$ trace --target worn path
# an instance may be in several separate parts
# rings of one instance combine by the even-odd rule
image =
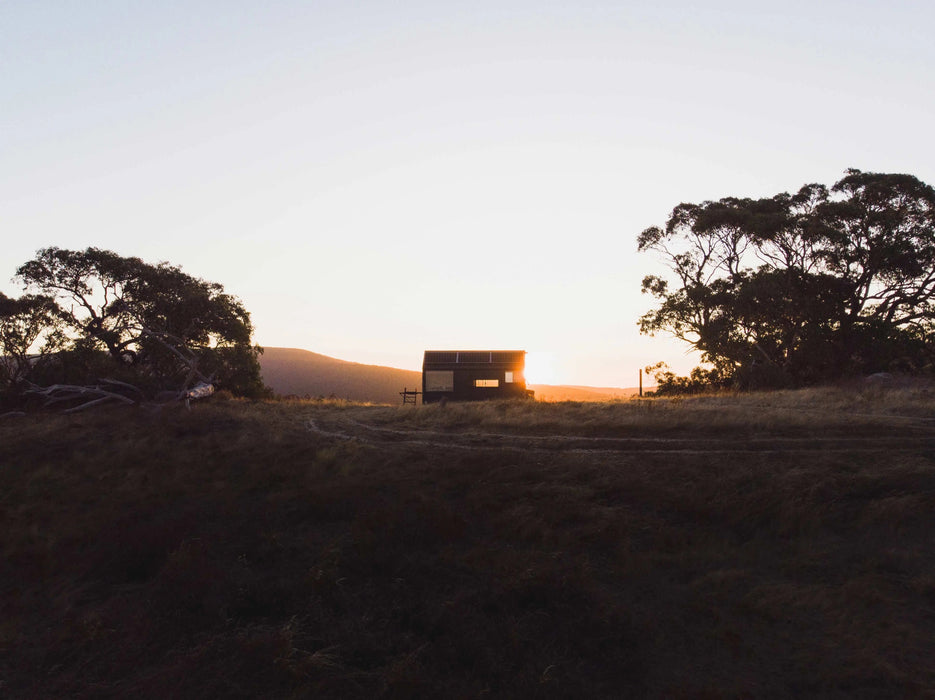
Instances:
[[[565,435],[526,435],[511,433],[440,431],[421,429],[404,430],[368,424],[348,416],[335,414],[309,418],[306,425],[310,431],[323,436],[372,444],[427,446],[435,448],[469,450],[510,450],[554,452],[708,454],[819,453],[912,452],[935,450],[935,433],[921,434],[914,429],[889,436],[865,436],[728,438],[612,437]]]

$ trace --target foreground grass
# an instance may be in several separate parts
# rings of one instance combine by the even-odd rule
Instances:
[[[785,394],[604,405],[530,404],[390,408],[292,403],[215,402],[186,410],[115,412],[7,418],[0,427],[0,693],[12,697],[345,697],[898,696],[935,694],[935,454],[923,447],[889,452],[821,451],[823,434],[921,435],[933,405],[929,396],[916,389],[901,392]],[[810,452],[683,454],[500,449],[446,449],[435,444],[344,439],[308,431],[309,419],[456,434],[476,430],[517,434],[709,436],[789,434],[817,440]]]
[[[896,382],[891,387],[863,384],[803,390],[709,395],[663,399],[639,399],[599,402],[497,402],[423,406],[419,411],[401,411],[394,406],[367,413],[367,421],[395,425],[404,424],[414,428],[456,430],[478,429],[544,435],[554,434],[616,436],[680,436],[686,433],[702,437],[732,437],[738,439],[760,435],[885,435],[894,429],[903,430],[922,427],[928,433],[935,425],[935,385],[928,382]],[[351,411],[355,406],[348,404],[343,407]]]

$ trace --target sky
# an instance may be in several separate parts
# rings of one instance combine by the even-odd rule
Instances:
[[[301,348],[352,361],[419,370],[425,349],[526,349],[529,382],[634,387],[640,368],[661,360],[683,374],[700,360],[672,338],[639,336],[637,321],[654,303],[639,291],[643,275],[664,273],[660,260],[636,252],[636,237],[648,226],[662,225],[676,204],[729,197],[766,197],[816,181],[831,185],[850,167],[873,172],[906,172],[935,185],[935,41],[935,4],[927,0],[787,2],[728,1],[428,2],[63,1],[7,0],[0,7],[0,290],[12,296],[22,292],[9,278],[42,247],[103,248],[152,262],[168,261],[195,276],[220,283],[250,310],[260,345]]]

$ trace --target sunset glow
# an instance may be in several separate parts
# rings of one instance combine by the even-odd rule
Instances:
[[[561,382],[555,370],[555,358],[553,353],[541,351],[528,351],[526,357],[526,368],[525,373],[527,385],[534,384],[555,384]]]
[[[102,248],[151,262],[168,261],[192,275],[220,283],[251,312],[257,341],[263,346],[300,348],[351,361],[418,370],[423,349],[437,347],[535,348],[528,361],[530,382],[633,387],[639,368],[663,360],[681,374],[700,360],[669,337],[640,337],[636,320],[654,304],[640,290],[644,275],[665,273],[658,259],[636,252],[636,238],[647,226],[660,225],[679,202],[770,196],[812,182],[834,183],[849,166],[875,172],[905,172],[935,183],[935,90],[931,90],[933,3],[793,3],[780,8],[729,1],[539,3],[517,0],[470,3],[233,3],[205,0],[196,4],[0,3],[4,69],[0,78],[0,221],[4,222],[0,293],[23,293],[9,278],[41,247]]]

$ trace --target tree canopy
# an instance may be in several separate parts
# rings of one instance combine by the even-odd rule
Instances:
[[[16,359],[17,375],[6,376],[8,385],[30,374],[36,379],[35,357],[57,350],[58,360],[50,374],[57,381],[84,381],[101,372],[121,381],[132,380],[132,384],[145,392],[188,389],[197,382],[209,382],[239,395],[256,396],[264,393],[258,359],[261,348],[252,344],[253,329],[249,314],[238,299],[224,292],[222,285],[201,280],[168,263],[149,264],[136,257],[123,257],[113,252],[91,247],[78,252],[51,247],[39,250],[35,258],[18,267],[15,278],[29,294],[18,300],[0,299],[0,326],[3,355]]]
[[[50,298],[34,295],[25,295],[17,299],[10,298],[0,292],[0,389],[19,384],[46,364],[51,354],[60,349],[64,341],[54,302]]]
[[[793,195],[784,192],[765,199],[730,198],[675,206],[664,228],[649,227],[638,238],[638,250],[656,252],[670,269],[671,277],[645,276],[641,288],[660,303],[639,319],[641,333],[667,332],[695,348],[712,368],[707,375],[711,382],[747,386],[810,383],[854,374],[893,370],[915,372],[930,371],[935,363],[933,324],[935,320],[935,189],[910,175],[869,173],[849,169],[835,185],[807,184]]]

